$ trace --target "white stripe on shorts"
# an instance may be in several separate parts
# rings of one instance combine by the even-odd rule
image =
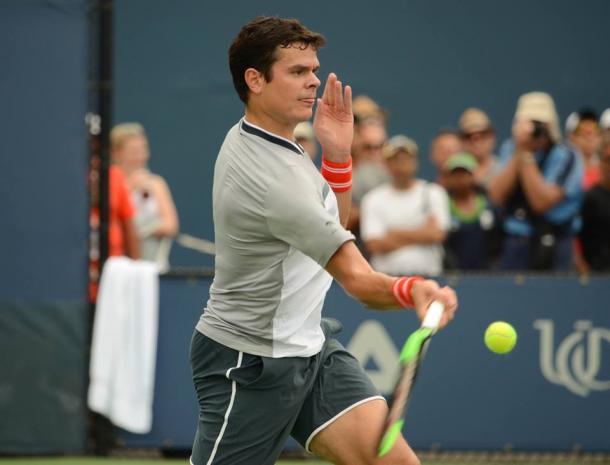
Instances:
[[[214,447],[211,454],[209,459],[205,465],[211,465],[216,454],[220,442],[224,434],[225,430],[227,426],[228,420],[234,401],[236,393],[237,386],[235,381],[232,381],[231,388],[232,391],[230,401],[226,412],[224,417],[224,421],[219,434],[215,442]],[[225,376],[229,379],[230,372],[235,368],[239,368],[241,365],[243,356],[243,352],[240,351],[238,355],[237,366],[228,369]]]
[[[378,395],[363,399],[349,406],[345,409],[314,430],[310,435],[307,440],[305,446],[306,451],[311,454],[312,453],[309,447],[311,442],[316,435],[325,428],[331,424],[339,418],[354,408],[369,401],[379,399],[386,401],[383,396]]]

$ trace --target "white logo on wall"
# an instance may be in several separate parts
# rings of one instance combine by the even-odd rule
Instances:
[[[602,361],[602,342],[610,343],[610,332],[607,328],[593,327],[592,321],[584,320],[576,321],[574,325],[575,330],[558,345],[555,354],[554,333],[554,325],[552,320],[535,320],[533,326],[540,331],[540,366],[542,373],[547,380],[558,385],[562,385],[574,394],[585,397],[592,391],[601,391],[610,390],[610,380],[597,380]]]
[[[347,350],[365,367],[368,362],[372,359],[377,367],[377,370],[365,370],[377,388],[383,393],[388,393],[392,391],[397,376],[398,364],[398,352],[395,345],[382,324],[374,320],[366,320],[358,327],[347,346]]]

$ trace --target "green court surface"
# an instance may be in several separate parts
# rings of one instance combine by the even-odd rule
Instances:
[[[134,459],[113,459],[82,457],[72,457],[68,458],[0,458],[0,465],[179,465],[188,465],[188,459],[171,460],[153,459],[148,460]],[[281,460],[276,465],[330,465],[326,462],[311,460],[286,461]]]
[[[89,457],[56,457],[54,458],[0,458],[0,465],[179,465],[177,464],[188,465],[188,459],[174,459],[170,460],[154,459],[95,458]],[[487,463],[501,465],[565,465],[590,464],[605,465],[610,464],[609,457],[605,455],[601,457],[583,457],[579,459],[572,459],[572,457],[555,458],[549,457],[531,457],[531,460],[523,457],[514,461],[510,459],[481,460],[481,458],[470,460],[459,459],[455,460],[445,459],[438,461],[422,459],[422,465],[482,465]],[[314,460],[281,460],[275,465],[331,465],[326,462]]]
[[[188,465],[188,459],[173,460],[152,459],[148,460],[134,459],[113,459],[101,458],[79,457],[60,457],[58,458],[0,458],[0,465],[179,465]],[[282,461],[277,462],[277,465],[330,465],[326,462],[312,460]]]

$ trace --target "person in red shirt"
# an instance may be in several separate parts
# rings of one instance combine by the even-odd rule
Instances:
[[[111,165],[109,169],[109,214],[108,237],[108,256],[127,256],[133,259],[138,259],[140,255],[139,244],[133,220],[135,211],[123,173],[117,166]],[[89,271],[90,278],[89,297],[91,302],[96,301],[100,273],[99,260],[99,241],[94,238],[99,238],[100,217],[99,204],[96,200],[98,190],[97,185],[98,177],[92,173],[100,173],[93,167],[91,178],[92,205],[90,212],[90,226],[92,241],[90,252]]]
[[[570,141],[582,158],[584,165],[583,186],[584,190],[588,190],[600,180],[599,149],[601,138],[601,132],[596,113],[591,110],[585,109],[577,113],[573,113],[568,119],[566,123],[566,129],[569,134]]]

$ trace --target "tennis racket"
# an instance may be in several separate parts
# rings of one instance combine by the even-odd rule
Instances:
[[[437,330],[444,310],[443,304],[435,300],[430,306],[419,329],[409,335],[400,353],[400,372],[393,393],[392,400],[386,420],[385,428],[378,449],[378,457],[382,457],[390,451],[400,434],[404,423],[404,413],[419,369],[421,365],[430,340]]]

